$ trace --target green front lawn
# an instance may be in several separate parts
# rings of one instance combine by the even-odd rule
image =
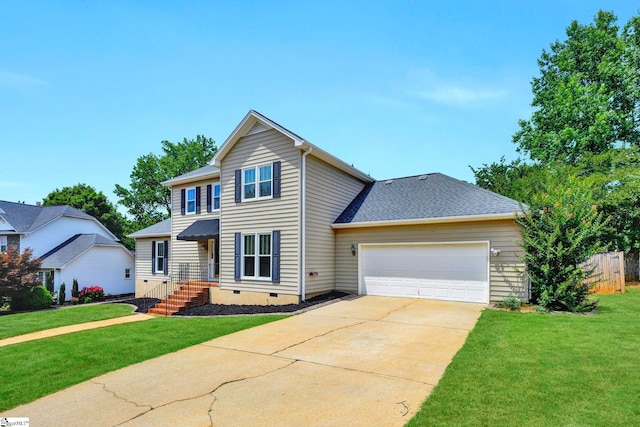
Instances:
[[[147,321],[118,325],[7,346],[0,348],[0,411],[12,408],[105,373],[234,332],[280,319],[287,316],[243,316],[239,317],[198,318],[155,318]]]
[[[468,426],[519,425],[541,426],[588,425],[637,425],[640,418],[640,289],[631,289],[624,294],[598,296],[600,303],[597,315],[584,315],[521,313],[485,310],[476,326],[417,415],[409,422],[408,426],[443,425]]]
[[[81,305],[60,309],[26,313],[4,315],[0,316],[0,339],[63,326],[107,319],[130,315],[135,311],[133,307],[122,304],[93,304],[91,305]]]

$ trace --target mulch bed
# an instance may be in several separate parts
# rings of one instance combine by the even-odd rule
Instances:
[[[278,313],[291,313],[297,311],[333,300],[344,298],[351,295],[343,292],[335,291],[316,296],[299,304],[275,305],[233,305],[211,304],[185,309],[178,313],[173,316],[208,316],[231,315],[261,314]],[[131,298],[133,299],[123,300],[118,302],[137,306],[136,312],[146,313],[152,306],[160,300],[152,298]]]

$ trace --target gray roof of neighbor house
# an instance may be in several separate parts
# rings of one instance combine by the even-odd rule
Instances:
[[[61,268],[88,249],[93,246],[102,246],[123,247],[118,243],[101,235],[95,234],[76,234],[67,240],[41,256],[42,262],[42,268]]]
[[[171,220],[170,218],[150,226],[143,229],[137,231],[128,235],[128,237],[135,238],[148,237],[163,236],[167,236],[171,234]]]
[[[81,211],[70,206],[38,206],[4,201],[0,200],[0,215],[13,227],[15,232],[20,233],[28,233],[53,220],[61,216],[74,217],[84,219],[95,220],[95,218]]]
[[[520,204],[516,201],[440,173],[422,175],[399,178],[375,182],[366,186],[336,220],[334,224],[344,224],[445,218],[502,215],[514,215],[521,211]]]

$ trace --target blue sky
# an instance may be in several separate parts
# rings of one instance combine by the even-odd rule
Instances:
[[[511,139],[520,118],[528,118],[531,112],[530,80],[538,74],[537,58],[553,41],[565,39],[565,29],[573,19],[589,24],[598,9],[614,10],[621,26],[639,10],[635,2],[582,0],[521,1],[261,1],[22,1],[0,0],[0,171],[0,199],[35,203],[55,189],[80,183],[92,185],[115,202],[114,184],[127,185],[137,157],[151,152],[160,153],[160,140],[178,141],[204,134],[221,144],[250,109],[254,109],[379,180],[438,171],[473,183],[470,167],[517,156]]]

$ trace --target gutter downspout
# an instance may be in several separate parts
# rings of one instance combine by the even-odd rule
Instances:
[[[302,154],[301,173],[302,174],[301,181],[301,234],[300,238],[301,246],[301,301],[305,301],[306,289],[306,211],[306,156],[312,152],[313,147],[309,146],[307,150]]]

